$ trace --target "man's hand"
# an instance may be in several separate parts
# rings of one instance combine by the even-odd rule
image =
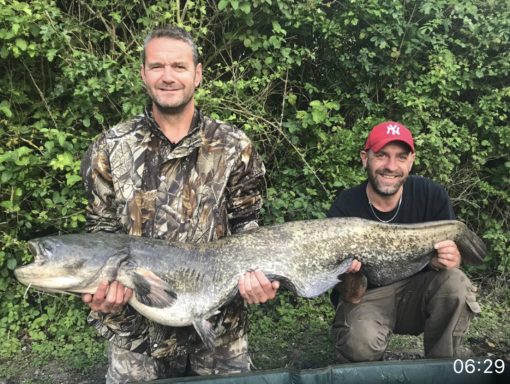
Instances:
[[[239,293],[248,304],[259,304],[264,303],[275,298],[278,289],[280,285],[280,281],[269,281],[269,280],[262,271],[257,271],[248,272],[239,279]]]
[[[459,267],[461,263],[461,256],[456,244],[450,240],[445,240],[435,244],[434,247],[437,251],[437,255],[431,259],[430,264],[432,268],[439,269],[450,269]]]
[[[99,285],[94,295],[88,294],[82,294],[82,301],[87,304],[93,311],[105,313],[118,313],[127,303],[132,296],[132,289],[124,287],[122,283],[114,280],[110,285],[107,281],[103,281]]]

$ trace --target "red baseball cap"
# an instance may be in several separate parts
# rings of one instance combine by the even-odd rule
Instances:
[[[414,142],[411,131],[402,124],[397,122],[389,121],[388,122],[384,122],[374,126],[369,134],[365,144],[365,151],[371,150],[374,152],[379,152],[387,143],[394,141],[399,141],[408,145],[414,154]]]

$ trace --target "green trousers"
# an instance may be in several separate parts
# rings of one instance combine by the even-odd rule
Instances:
[[[471,320],[475,314],[480,312],[480,307],[476,301],[475,289],[465,274],[457,268],[451,270],[425,271],[409,278],[386,286],[368,290],[360,303],[356,304],[340,302],[337,308],[331,331],[336,360],[340,363],[381,360],[388,343],[391,333],[413,335],[424,334],[424,348],[426,358],[442,358],[454,357]]]

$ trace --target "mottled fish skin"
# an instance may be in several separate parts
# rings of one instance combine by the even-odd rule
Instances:
[[[380,223],[357,218],[331,218],[319,220],[297,221],[266,227],[223,238],[214,242],[197,244],[182,243],[118,234],[100,233],[67,235],[41,238],[29,241],[29,246],[35,257],[34,263],[15,269],[15,275],[21,283],[46,291],[73,293],[94,292],[100,281],[116,279],[135,291],[130,304],[145,317],[167,326],[184,326],[193,324],[208,346],[212,343],[206,320],[237,294],[239,277],[247,271],[260,270],[273,279],[277,279],[300,297],[313,297],[321,294],[339,282],[338,277],[347,270],[354,257],[362,262],[364,272],[371,284],[384,285],[409,277],[423,268],[434,254],[434,243],[449,239],[457,243],[465,263],[477,264],[481,262],[487,250],[480,238],[459,221],[440,221],[409,225]]]

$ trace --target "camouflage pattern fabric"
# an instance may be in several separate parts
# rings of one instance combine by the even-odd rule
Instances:
[[[251,360],[248,353],[247,334],[238,339],[217,347],[214,352],[207,351],[187,356],[182,356],[174,360],[162,359],[156,359],[143,354],[134,353],[110,344],[108,352],[108,358],[110,362],[106,377],[106,384],[113,384],[128,383],[132,381],[140,382],[151,381],[160,378],[168,378],[198,375],[208,375],[242,373],[250,370]]]
[[[230,234],[257,227],[265,184],[264,179],[265,169],[253,145],[242,131],[209,118],[196,109],[189,134],[176,144],[172,144],[162,133],[147,107],[143,114],[116,126],[100,136],[91,146],[83,158],[81,170],[89,203],[87,209],[87,225],[89,231],[119,232],[183,242],[208,242]],[[113,314],[90,313],[88,320],[100,334],[118,347],[157,358],[175,358],[206,349],[192,327],[171,328],[160,325],[145,319],[127,305],[121,313]],[[244,301],[239,297],[223,308],[212,320],[216,333],[225,344],[246,334],[247,316]]]

